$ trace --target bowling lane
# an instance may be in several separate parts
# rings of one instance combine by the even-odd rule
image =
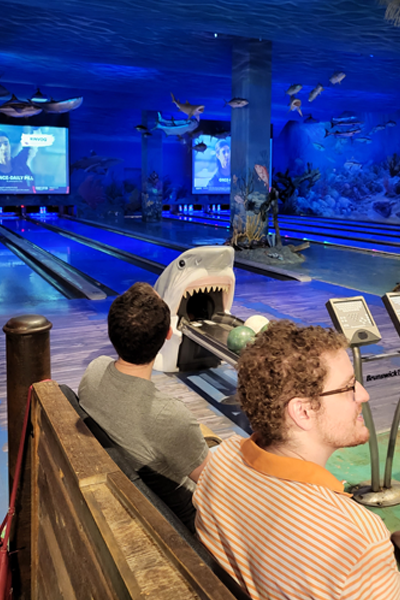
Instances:
[[[288,240],[298,240],[314,242],[321,244],[332,245],[362,250],[366,250],[396,254],[400,253],[400,242],[395,234],[391,234],[390,237],[386,235],[379,230],[375,233],[369,230],[367,232],[352,230],[348,227],[342,230],[328,225],[321,229],[320,225],[312,225],[308,224],[303,227],[297,223],[292,225],[287,223],[280,219],[279,222],[281,235]],[[195,216],[191,217],[182,216],[170,216],[169,218],[181,221],[189,221],[194,224],[212,225],[214,227],[226,229],[226,225],[219,221],[207,219]]]
[[[63,295],[28,266],[23,261],[4,245],[0,243],[0,312],[3,314],[9,314],[10,310],[17,305],[21,312],[27,312],[37,303],[62,299]]]
[[[126,231],[126,235],[108,230],[104,228],[92,226],[87,224],[69,219],[57,218],[46,218],[45,222],[69,232],[78,234],[125,251],[142,256],[160,263],[166,265],[173,261],[180,253],[179,251],[154,243],[147,242],[133,237]]]
[[[391,237],[398,238],[400,235],[400,224],[392,223],[381,223],[352,220],[339,219],[335,218],[279,214],[279,223],[283,226],[294,226],[305,230],[309,227],[325,230],[327,226],[333,228],[338,231],[353,231],[368,234],[371,232],[379,234],[385,235],[390,239]],[[224,226],[229,226],[230,219],[230,215],[228,211],[217,213],[206,213],[197,211],[192,213],[173,215],[170,212],[162,214],[167,218],[178,218],[189,222],[196,218],[202,219],[205,224],[214,226],[217,222]]]
[[[18,219],[14,220],[9,219],[6,224],[7,228],[39,246],[65,262],[96,279],[100,282],[121,293],[127,289],[137,281],[144,281],[153,285],[157,278],[155,274],[99,251],[60,235],[28,221]]]

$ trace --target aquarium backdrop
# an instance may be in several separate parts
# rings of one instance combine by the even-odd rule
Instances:
[[[367,220],[400,224],[400,111],[387,114],[344,111],[326,122],[315,119],[310,114],[288,121],[274,141],[273,167],[272,184],[280,190],[280,213]]]

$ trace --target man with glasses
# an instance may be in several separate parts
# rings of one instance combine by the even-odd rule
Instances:
[[[219,446],[200,478],[194,501],[197,508],[196,527],[200,538],[220,563],[254,599],[295,600],[400,600],[400,575],[397,569],[390,534],[380,517],[355,502],[344,490],[344,486],[324,466],[335,450],[368,442],[369,434],[362,417],[362,404],[370,399],[367,391],[355,379],[353,367],[346,351],[347,343],[343,335],[321,327],[301,327],[287,321],[271,323],[243,352],[238,363],[238,392],[240,401],[254,432],[248,440],[234,436]]]

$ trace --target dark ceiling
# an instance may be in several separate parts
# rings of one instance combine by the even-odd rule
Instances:
[[[229,119],[231,109],[224,107],[224,99],[231,97],[231,47],[239,36],[273,41],[273,58],[272,121],[279,127],[288,119],[288,96],[283,93],[292,83],[301,83],[304,87],[300,93],[305,113],[325,119],[347,110],[362,112],[375,111],[393,114],[400,106],[400,30],[384,20],[385,8],[375,0],[219,0],[196,2],[188,0],[59,0],[53,3],[48,0],[3,0],[0,11],[0,83],[23,98],[29,97],[37,87],[59,100],[82,94],[85,102],[73,115],[75,125],[82,123],[94,136],[105,119],[114,126],[116,138],[140,120],[140,110],[159,110],[167,116],[177,112],[171,101],[170,91],[181,100],[205,104],[204,118]],[[328,87],[312,104],[308,103],[308,93],[319,82]],[[340,85],[327,86],[330,75],[337,70],[345,71],[346,77]]]

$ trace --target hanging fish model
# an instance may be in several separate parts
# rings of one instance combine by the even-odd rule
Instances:
[[[296,98],[295,96],[291,96],[291,98],[289,106],[289,111],[292,111],[297,110],[301,117],[303,117],[303,115],[300,107],[302,103],[300,99]]]
[[[198,128],[198,123],[196,119],[168,120],[164,119],[161,115],[161,113],[158,113],[158,120],[157,118],[155,129],[160,129],[164,131],[167,135],[171,135],[182,136],[187,133],[191,132]]]
[[[60,114],[69,112],[76,109],[81,106],[83,101],[83,97],[78,97],[70,99],[63,101],[55,101],[52,99],[49,101],[43,102],[42,100],[40,103],[32,102],[33,106],[41,109],[45,112],[51,114]]]
[[[321,93],[324,89],[322,85],[319,83],[310,93],[308,98],[309,102],[311,102],[315,100]]]
[[[186,114],[189,118],[193,117],[200,121],[200,114],[204,113],[205,105],[192,105],[187,100],[185,104],[180,103],[174,96],[172,92],[171,93],[172,101],[177,107],[180,111]]]
[[[346,74],[343,72],[338,71],[334,73],[329,80],[333,85],[337,84],[338,83],[340,84],[342,80],[346,77]]]
[[[204,153],[208,146],[203,142],[201,142],[192,147],[194,151]]]
[[[225,105],[223,106],[229,106],[232,108],[242,108],[248,105],[249,101],[243,98],[239,98],[235,97],[228,101],[225,100]]]
[[[292,84],[285,92],[285,94],[287,94],[290,96],[295,95],[301,90],[303,86],[300,84]]]
[[[35,107],[31,102],[27,101],[21,101],[13,94],[11,99],[0,106],[0,112],[10,117],[17,118],[26,118],[40,114],[42,111],[42,107]]]

